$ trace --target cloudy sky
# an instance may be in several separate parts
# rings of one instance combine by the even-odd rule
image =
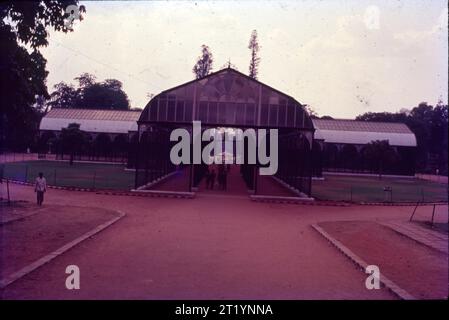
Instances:
[[[230,59],[240,72],[248,73],[250,52],[247,47],[251,31],[257,29],[261,46],[259,80],[292,96],[302,103],[309,104],[320,115],[329,115],[339,118],[350,118],[368,111],[394,111],[415,106],[423,100],[434,105],[440,98],[447,103],[448,87],[448,52],[447,1],[420,1],[406,0],[371,1],[317,0],[297,1],[186,1],[180,2],[168,1],[110,2],[90,1],[80,2],[88,9],[81,23],[77,23],[74,32],[67,34],[51,32],[49,46],[42,50],[48,61],[48,86],[51,93],[53,85],[61,81],[76,83],[72,79],[83,72],[93,73],[100,80],[114,78],[122,81],[133,107],[144,107],[149,100],[148,96],[193,79],[192,68],[203,43],[211,48],[214,58],[213,72],[220,69]]]

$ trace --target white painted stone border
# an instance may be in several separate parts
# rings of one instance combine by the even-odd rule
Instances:
[[[371,173],[359,173],[343,172],[339,172],[323,171],[322,174],[325,175],[341,176],[360,177],[379,177],[379,174]],[[416,179],[418,178],[414,175],[401,175],[381,174],[382,178],[397,178],[412,179]]]
[[[179,172],[176,169],[175,171],[171,172],[152,181],[144,185],[140,186],[136,189],[134,190],[145,190],[165,180],[166,180],[177,173]]]
[[[0,289],[2,289],[19,279],[30,273],[35,270],[59,256],[83,241],[102,231],[103,230],[116,222],[125,216],[126,214],[120,211],[115,211],[119,213],[119,216],[112,219],[98,226],[65,245],[28,265],[16,272],[10,275],[5,278],[0,280]]]
[[[311,224],[312,228],[318,232],[322,236],[327,240],[348,258],[360,269],[362,269],[364,273],[368,264],[340,242],[331,236],[329,234],[316,224]],[[416,298],[406,291],[382,274],[380,274],[380,282],[393,293],[401,299],[404,300],[416,300]]]
[[[306,198],[311,200],[315,200],[314,199],[313,197],[310,197],[306,194],[291,186],[285,182],[273,175],[270,177],[273,178],[273,179],[284,187],[288,189],[292,192],[298,195],[298,197],[302,198]]]
[[[131,192],[136,194],[151,195],[158,197],[164,197],[183,198],[187,198],[191,199],[195,197],[195,192],[174,191],[154,190],[142,190],[132,189]]]
[[[313,198],[299,197],[280,196],[262,195],[249,195],[252,200],[270,201],[289,202],[313,202],[314,200]]]

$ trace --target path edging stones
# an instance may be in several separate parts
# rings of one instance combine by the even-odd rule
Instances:
[[[85,233],[79,237],[50,253],[15,272],[3,279],[0,279],[0,289],[2,289],[21,278],[44,265],[77,245],[83,241],[97,234],[122,218],[126,215],[125,213],[117,210],[120,215],[104,223]]]
[[[97,194],[109,195],[126,196],[164,197],[181,198],[191,199],[195,197],[195,192],[178,192],[174,191],[172,192],[153,190],[139,190],[131,189],[130,191],[126,190],[94,189],[86,188],[55,186],[49,185],[48,188],[53,189],[70,191],[93,192]],[[296,198],[302,200],[273,199],[269,199],[265,197],[255,195],[255,198],[249,198],[254,201],[278,203],[307,204],[312,205],[335,206],[348,206],[353,205],[376,206],[416,206],[416,202],[352,202],[344,201],[322,200],[315,198],[302,198],[300,197]],[[11,183],[28,186],[32,186],[35,184],[16,180],[10,180],[3,177],[3,181],[7,180]],[[436,204],[441,205],[447,205],[449,202],[445,201],[439,202],[420,202],[420,206]],[[296,197],[287,197],[293,199]],[[270,198],[276,198],[274,196]]]
[[[316,224],[311,224],[312,228],[316,231],[348,258],[354,263],[357,267],[365,272],[366,268],[368,264],[339,241],[334,238]],[[416,300],[416,298],[412,295],[400,287],[392,281],[382,274],[380,274],[380,282],[388,289],[394,294],[398,297],[403,300]]]

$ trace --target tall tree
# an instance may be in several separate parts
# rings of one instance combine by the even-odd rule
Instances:
[[[77,89],[72,85],[66,84],[65,82],[61,82],[53,86],[56,90],[51,93],[49,101],[46,103],[52,108],[66,108],[69,106],[74,106],[77,104],[78,94]]]
[[[373,168],[377,169],[379,175],[379,179],[381,179],[384,169],[390,165],[397,160],[397,155],[395,151],[389,144],[388,140],[376,140],[367,144],[364,150],[364,155],[368,161],[372,163]]]
[[[75,4],[79,1],[68,1],[48,0],[46,1],[0,1],[0,42],[2,46],[0,53],[0,95],[1,115],[0,122],[0,152],[6,148],[20,150],[33,144],[41,114],[34,106],[38,97],[49,98],[45,81],[48,73],[46,69],[46,60],[39,50],[48,44],[48,27],[64,32],[71,31],[70,27],[65,26],[65,19],[69,16],[65,12],[65,8],[69,5]]]
[[[130,108],[128,96],[126,94],[122,89],[122,84],[120,81],[113,79],[109,79],[105,81],[100,83],[94,83],[86,87],[81,89],[80,101],[78,103],[77,107],[82,108],[102,109],[123,110],[127,110]]]
[[[87,135],[84,131],[80,130],[80,125],[76,123],[72,123],[67,126],[69,127],[61,129],[61,137],[60,137],[63,146],[63,150],[70,152],[70,165],[73,165],[74,157],[75,153],[79,153],[82,149],[87,140]]]
[[[80,76],[75,78],[75,80],[77,80],[79,84],[79,88],[83,89],[92,85],[96,82],[96,77],[93,75],[86,72],[84,74],[83,72]]]
[[[439,169],[440,174],[448,174],[448,165],[447,161],[448,155],[448,106],[443,104],[441,101],[434,107],[424,102],[408,111],[404,108],[401,112],[393,113],[384,112],[376,113],[367,113],[357,116],[355,120],[385,122],[401,122],[407,124],[411,131],[415,134],[417,141],[417,152],[416,167],[419,172],[428,172],[435,173],[435,169]]]
[[[54,86],[55,90],[51,95],[49,104],[51,107],[62,108],[72,108],[101,109],[126,110],[130,108],[128,96],[122,89],[122,84],[119,80],[113,79],[108,79],[102,82],[96,82],[94,76],[88,73],[84,73],[75,79],[79,84],[78,88],[76,88],[72,85],[68,85],[63,82],[59,83]]]
[[[192,70],[195,75],[195,78],[198,79],[202,78],[209,74],[212,69],[213,65],[213,56],[211,52],[209,47],[205,45],[202,45],[201,48],[202,48],[202,52],[201,56],[198,57],[197,61]]]
[[[258,57],[258,53],[260,49],[259,42],[258,44],[258,39],[257,30],[253,30],[250,39],[248,47],[251,51],[251,58],[249,68],[249,76],[252,78],[257,79],[258,72],[258,68],[260,61],[260,57]]]

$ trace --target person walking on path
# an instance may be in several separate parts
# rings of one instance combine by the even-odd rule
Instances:
[[[41,171],[36,179],[35,184],[35,191],[37,194],[37,203],[40,207],[42,205],[44,198],[44,194],[46,191],[46,180],[44,176],[43,178],[43,174]]]

